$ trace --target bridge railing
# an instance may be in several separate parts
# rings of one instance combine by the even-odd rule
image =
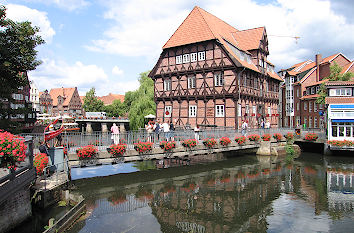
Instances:
[[[134,143],[141,141],[149,141],[154,142],[154,146],[158,147],[160,142],[164,140],[171,139],[175,141],[179,144],[186,139],[192,139],[196,138],[200,140],[207,138],[214,138],[218,139],[225,136],[233,140],[235,136],[241,136],[241,130],[229,128],[210,128],[212,129],[207,129],[196,132],[192,129],[178,129],[172,132],[165,133],[161,131],[159,134],[153,133],[149,134],[144,130],[129,131],[119,134],[119,141],[128,145],[129,150],[134,148]],[[62,141],[57,144],[57,139],[51,140],[51,146],[58,144],[65,146],[68,150],[69,153],[74,153],[80,147],[88,145],[95,145],[99,151],[106,151],[106,148],[113,144],[113,138],[111,133],[94,132],[92,133],[72,132],[62,133]],[[258,134],[261,136],[267,133],[273,135],[275,132],[284,135],[289,132],[295,133],[294,129],[288,128],[272,128],[268,129],[247,129],[246,136],[253,134]],[[310,132],[315,133],[319,136],[319,138],[325,139],[326,135],[324,131],[314,129],[301,130],[301,138],[304,138],[306,133]],[[38,148],[42,139],[43,141],[43,134],[29,134],[33,137],[34,151],[38,153]]]

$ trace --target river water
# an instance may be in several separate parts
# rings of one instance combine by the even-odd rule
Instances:
[[[153,233],[160,232],[327,232],[354,232],[354,158],[346,157],[325,157],[319,154],[303,153],[293,161],[289,159],[250,155],[230,154],[218,154],[195,157],[191,160],[171,160],[142,162],[76,169],[72,171],[76,191],[86,198],[86,212],[68,232],[92,233],[133,232]],[[116,174],[112,176],[81,179],[87,177],[102,176]]]

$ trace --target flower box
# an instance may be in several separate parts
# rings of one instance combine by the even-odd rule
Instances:
[[[160,143],[160,148],[164,150],[166,152],[171,152],[176,146],[176,142],[174,141],[163,141],[161,142]]]
[[[191,149],[195,147],[196,147],[197,143],[197,140],[195,139],[187,139],[183,141],[182,144],[183,147]]]
[[[246,137],[245,136],[241,136],[239,137],[235,137],[235,141],[240,145],[243,145],[245,143],[246,139]]]
[[[207,147],[209,148],[213,148],[217,143],[217,141],[213,138],[207,138],[203,140],[203,144]]]
[[[231,140],[227,137],[223,137],[219,139],[219,144],[223,146],[228,146],[231,142]]]
[[[282,138],[282,135],[279,133],[275,133],[274,135],[273,133],[273,138],[278,142],[280,142]]]
[[[97,148],[93,145],[86,145],[88,146],[84,146],[78,149],[77,152],[78,157],[80,160],[91,159],[95,158],[97,154]]]
[[[258,141],[260,140],[260,136],[257,134],[253,134],[251,135],[250,135],[247,137],[249,141],[259,142]]]
[[[140,154],[144,153],[151,152],[153,144],[152,142],[137,142],[139,143],[134,143],[134,149]]]
[[[289,132],[290,133],[288,133],[285,135],[284,136],[288,142],[292,140],[293,140],[294,136],[294,134]]]
[[[308,141],[315,141],[319,138],[318,137],[316,133],[307,133],[305,136],[305,140]]]
[[[269,134],[264,134],[262,137],[263,141],[270,141],[271,137],[271,135]]]
[[[117,158],[118,157],[122,157],[126,151],[127,145],[125,144],[114,144],[112,145],[108,148],[106,148],[110,150],[108,151],[112,156],[113,157]]]

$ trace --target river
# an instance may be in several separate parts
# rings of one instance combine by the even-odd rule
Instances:
[[[353,232],[354,226],[353,210],[354,206],[354,157],[325,157],[319,154],[303,153],[294,160],[281,158],[259,157],[252,155],[230,154],[217,154],[205,156],[198,156],[191,160],[171,160],[142,162],[95,167],[83,168],[71,171],[74,179],[75,192],[82,194],[86,200],[86,213],[72,227],[68,232],[75,233],[92,232],[96,233],[129,232],[198,232],[202,233],[213,232]],[[102,177],[88,178],[96,176]]]

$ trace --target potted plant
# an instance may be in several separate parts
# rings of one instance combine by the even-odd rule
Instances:
[[[305,140],[308,141],[315,141],[319,138],[318,137],[316,133],[307,133],[305,136]]]
[[[285,135],[283,136],[285,137],[287,142],[291,142],[293,140],[294,136],[294,134],[289,132]]]
[[[151,142],[143,142],[139,141],[138,143],[134,143],[134,149],[140,154],[146,153],[151,151],[152,149],[153,143]]]
[[[262,136],[262,140],[265,141],[270,141],[271,135],[269,134],[265,134]]]
[[[113,157],[115,158],[122,157],[126,151],[127,145],[125,144],[114,144],[109,147],[109,152],[112,156]]]
[[[275,133],[274,135],[273,133],[273,138],[278,142],[280,142],[282,138],[282,135],[279,133]]]
[[[25,154],[27,147],[24,143],[24,142],[23,138],[14,135],[8,132],[0,130],[0,159],[1,167],[4,168],[12,169],[16,170],[18,163],[25,160],[26,155]]]
[[[196,147],[197,143],[197,140],[195,139],[187,139],[182,142],[182,146],[186,148],[191,149],[195,147]]]
[[[207,138],[203,140],[203,144],[210,149],[211,148],[213,148],[217,143],[217,141],[213,138]]]
[[[250,135],[247,137],[249,141],[258,142],[260,140],[260,136],[257,134],[254,134]]]
[[[166,152],[171,152],[176,146],[176,142],[174,141],[161,141],[160,144],[160,148],[164,150]]]
[[[98,152],[96,147],[92,145],[89,145],[81,147],[76,151],[78,156],[78,157],[81,162],[81,165],[84,166],[88,165],[90,163],[94,163],[97,158],[97,152]]]
[[[243,145],[245,143],[246,139],[246,137],[245,136],[241,136],[239,137],[235,137],[235,141],[240,145]]]
[[[43,153],[37,153],[34,157],[33,164],[36,170],[37,174],[42,174],[45,167],[47,167],[49,160],[47,154]]]
[[[227,137],[221,137],[219,140],[220,145],[225,146],[225,147],[229,145],[231,142],[231,140]]]

